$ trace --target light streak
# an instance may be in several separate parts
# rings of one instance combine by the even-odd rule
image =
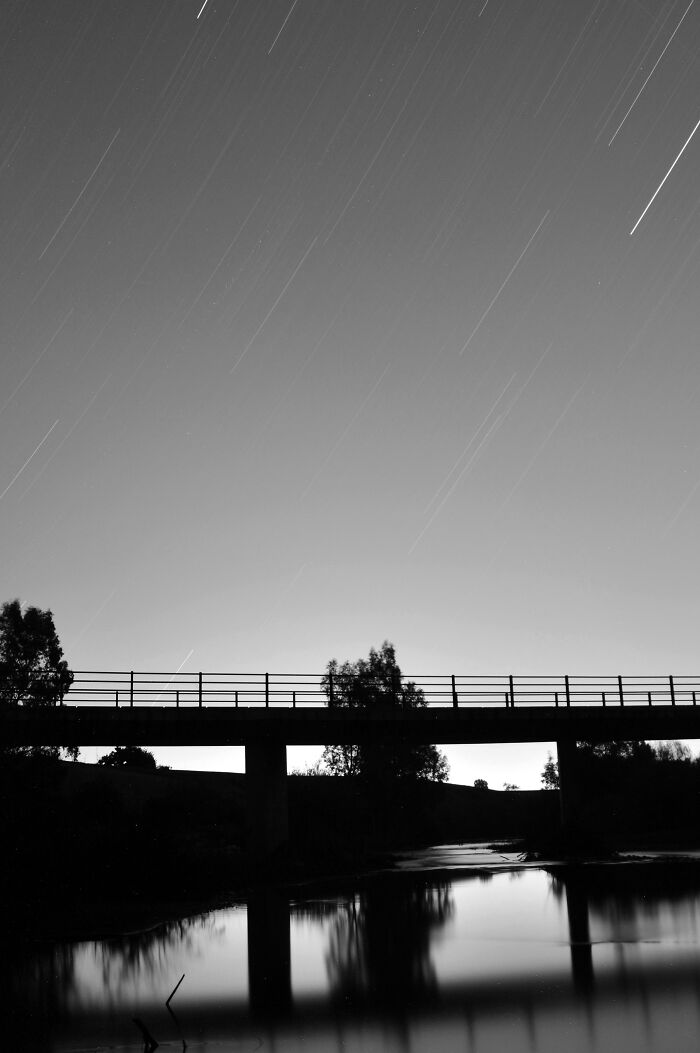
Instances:
[[[666,537],[678,521],[682,514],[693,498],[700,487],[700,478],[691,489],[685,500],[681,504],[677,512],[668,524],[663,536]]]
[[[634,234],[636,230],[660,191],[697,130],[700,125],[700,119],[695,126],[685,142],[679,153],[667,172],[651,199],[630,232],[630,237]]]
[[[246,225],[258,206],[262,198],[261,194],[257,199],[240,226],[207,280],[179,323],[176,332],[180,330],[191,313],[194,309],[218,271],[225,261]]]
[[[157,696],[155,700],[151,705],[160,700],[167,687],[172,683],[183,667],[189,660],[194,652],[192,648],[180,665],[165,684],[163,689]]]
[[[423,514],[427,514],[454,472],[465,457],[501,401],[518,374],[514,373],[509,380],[479,426],[478,427],[455,463],[447,474],[435,493],[426,506]]]
[[[19,477],[39,450],[59,422],[58,418],[48,431],[44,437],[14,476],[13,478],[0,495],[0,499],[1,501],[14,483]]]
[[[88,403],[68,431],[53,450],[29,485],[22,493],[17,501],[23,500],[26,495],[33,487],[46,470],[53,459],[59,452],[83,419],[98,396],[111,377],[110,373],[102,383],[90,399]]]
[[[420,74],[415,80],[402,105],[374,155],[350,197],[347,201],[336,221],[324,240],[324,245],[329,241],[350,206],[373,168],[409,103],[411,98],[418,87],[427,67],[441,40],[445,30],[443,32],[436,42]],[[437,6],[429,19],[427,25],[431,22],[437,11]],[[404,64],[401,74],[410,60],[410,56]],[[446,28],[450,25],[448,20]]]
[[[560,414],[526,465],[505,499],[501,507],[501,512],[503,512],[510,502],[515,492],[522,483],[532,468],[535,462],[545,449],[555,432],[565,418],[587,382],[588,378],[586,379],[573,394]]]
[[[498,298],[527,251],[529,247],[547,218],[550,210],[547,210],[534,232],[529,239],[525,247],[503,281],[497,292],[480,318],[475,327],[460,351],[460,357],[464,354],[471,341],[478,331],[496,302]]]
[[[116,586],[99,607],[98,609],[83,628],[80,631],[77,636],[70,641],[70,648],[73,649],[91,627],[110,601],[118,591]]]
[[[608,144],[610,146],[619,132],[628,116],[660,62],[673,39],[694,2],[694,0],[690,0],[689,4],[658,58],[620,122]]]
[[[494,421],[479,443],[472,455],[460,472],[454,482],[436,508],[408,551],[407,555],[411,555],[426,532],[445,504],[464,475],[472,465],[476,459],[480,451],[493,433],[503,422],[508,413],[501,413]]]
[[[374,394],[382,382],[390,367],[391,363],[387,364],[379,378],[365,397],[356,412],[348,423],[322,463],[316,471],[300,496],[301,502],[305,499],[316,480],[328,464],[346,436],[358,419]]]
[[[204,0],[204,3],[203,3],[201,8],[196,17],[198,19],[199,19],[205,8],[207,6],[208,0]]]
[[[280,293],[244,349],[234,365],[229,372],[232,374],[247,354],[250,348],[279,303],[299,270],[312,250],[317,240],[317,236],[315,236]]]
[[[581,30],[574,42],[565,59],[545,95],[532,116],[536,118],[571,59],[579,43],[584,35],[602,0],[597,0]]]
[[[293,577],[283,589],[278,592],[275,602],[269,609],[267,614],[259,624],[256,630],[258,634],[268,627],[273,618],[277,615],[282,604],[302,576],[308,564],[305,561],[297,570]]]
[[[290,9],[271,45],[267,53],[269,55],[274,47],[285,26],[291,15],[298,1],[299,0],[294,0]]]
[[[118,128],[115,134],[75,200],[52,237],[45,247],[38,259],[41,260],[63,227],[90,184],[110,150],[113,144],[120,133]]]
[[[483,437],[467,462],[461,470],[409,550],[408,555],[412,553],[462,478],[475,461],[480,451],[492,433],[502,425],[513,409],[553,346],[551,341],[543,352],[521,387],[504,411],[495,419]],[[513,374],[456,463],[448,474],[438,490],[425,509],[426,514],[455,470],[463,459],[484,427],[515,378],[517,374]],[[566,406],[565,414],[570,406]]]
[[[42,351],[4,402],[0,408],[1,414],[7,406],[24,384],[51,346],[63,328],[73,312],[73,308],[71,308],[66,315]]]

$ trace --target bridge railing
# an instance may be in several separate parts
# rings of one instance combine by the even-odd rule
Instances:
[[[497,706],[509,708],[535,706],[571,707],[582,706],[694,706],[700,698],[700,677],[670,675],[649,677],[614,675],[605,676],[463,675],[405,676],[389,684],[384,680],[372,683],[361,677],[356,682],[344,674],[298,674],[189,672],[168,673],[133,671],[77,671],[63,704],[99,706],[249,707],[298,708],[342,705],[350,690],[356,687],[355,697],[372,704],[380,701],[401,702],[407,683],[412,683],[422,692],[426,705],[438,707]]]

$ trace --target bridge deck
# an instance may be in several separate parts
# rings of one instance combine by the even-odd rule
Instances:
[[[276,742],[294,745],[388,742],[453,744],[576,740],[583,741],[700,738],[700,705],[632,705],[611,707],[591,706],[554,707],[533,705],[512,708],[489,706],[433,706],[409,711],[380,705],[354,709],[209,706],[205,707],[139,706],[122,708],[98,706],[65,706],[38,710],[10,707],[0,709],[0,740],[7,745],[43,745],[242,746],[258,742]]]

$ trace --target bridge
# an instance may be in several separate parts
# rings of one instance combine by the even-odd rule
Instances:
[[[575,743],[675,738],[700,738],[700,678],[685,676],[504,676],[448,675],[404,677],[392,682],[354,684],[348,675],[292,674],[178,673],[78,671],[61,704],[50,708],[0,707],[0,738],[7,746],[36,745],[245,746],[253,851],[265,857],[287,842],[287,745],[422,743],[459,744],[553,741],[557,744],[563,822],[573,823],[579,794],[575,776]],[[424,706],[403,706],[404,686],[411,681],[423,694]],[[346,700],[359,686],[353,697],[365,704],[347,705]]]

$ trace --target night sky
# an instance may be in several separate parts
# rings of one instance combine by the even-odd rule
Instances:
[[[356,659],[390,638],[405,673],[698,674],[700,399],[700,148],[700,3],[528,0],[206,0],[7,0],[0,51],[0,337],[0,508],[2,596],[50,609],[72,668],[320,672],[331,657]],[[546,746],[448,750],[455,780],[537,786]],[[234,751],[157,752],[171,763],[227,768]]]

